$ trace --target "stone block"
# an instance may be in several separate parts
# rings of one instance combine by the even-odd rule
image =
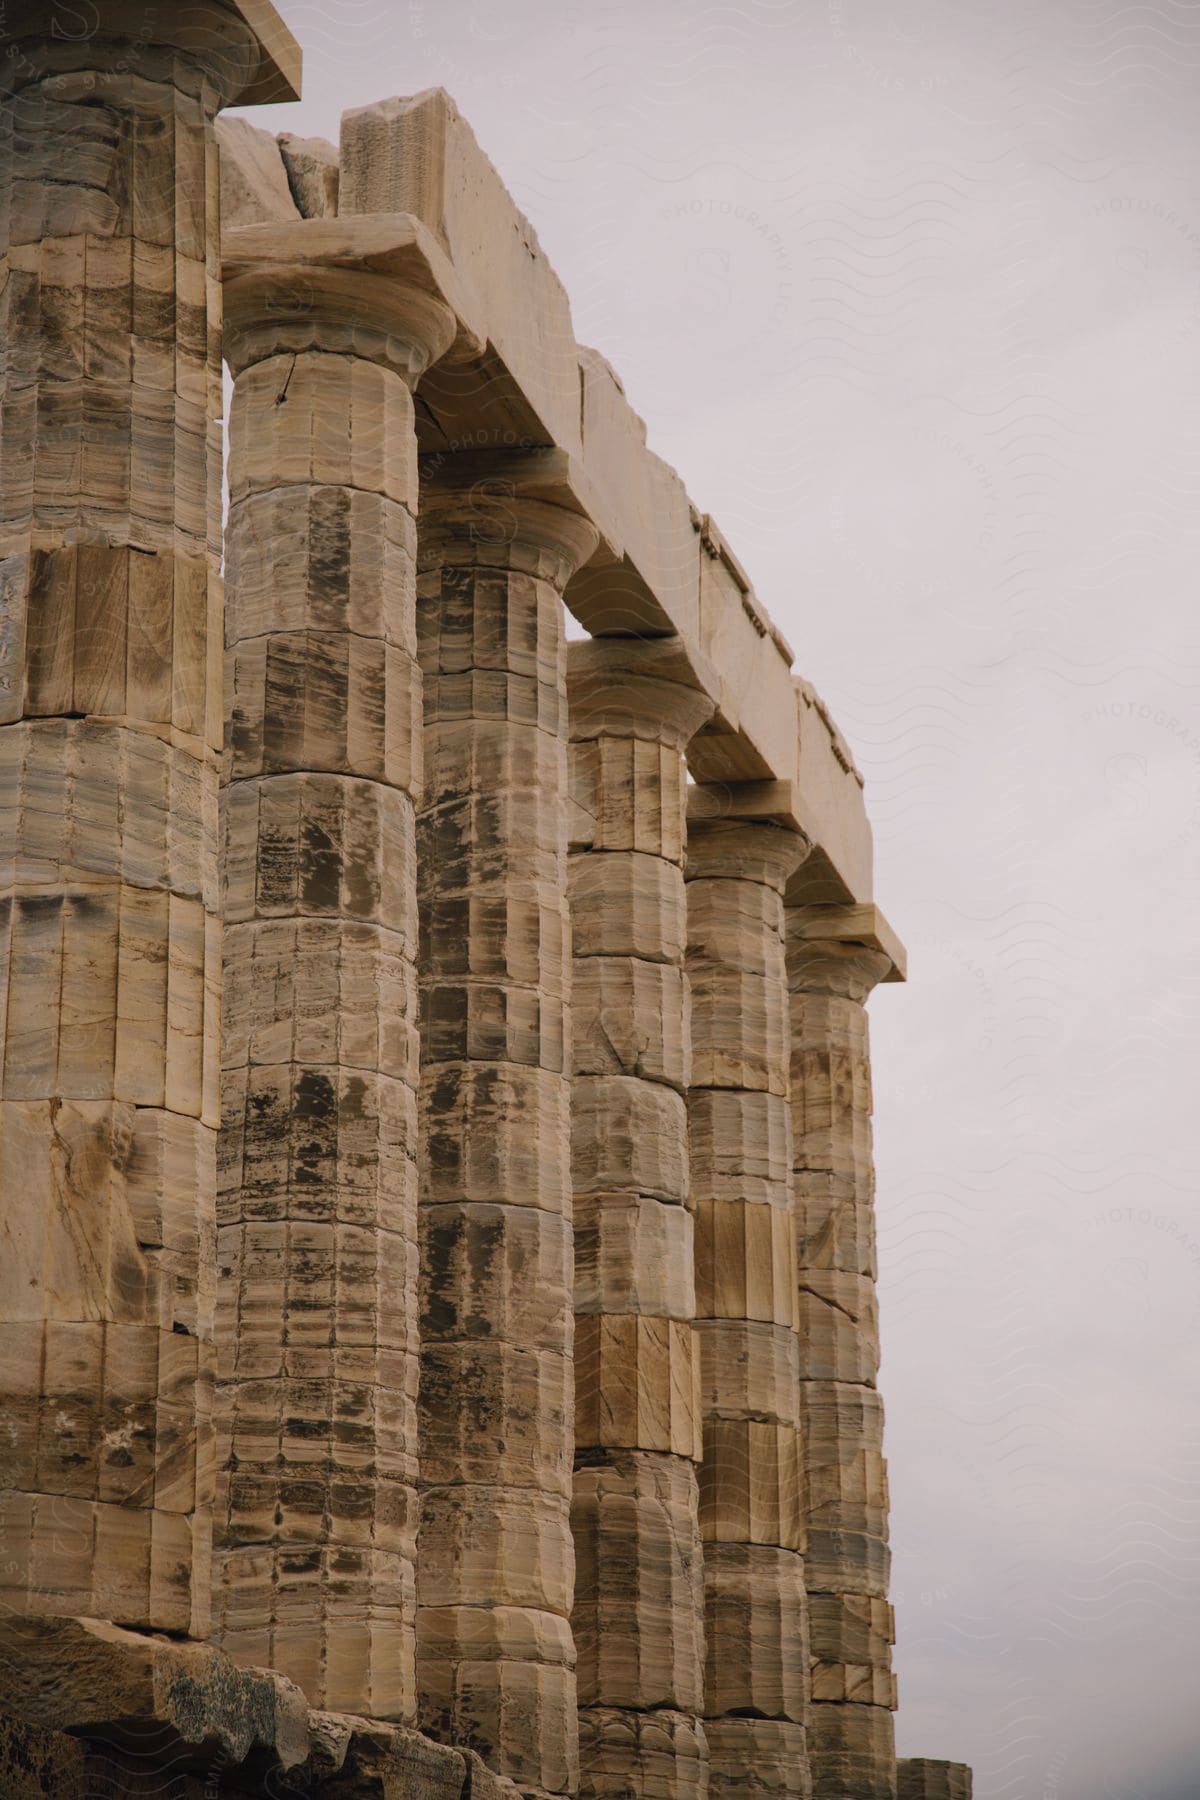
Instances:
[[[305,137],[286,132],[278,134],[278,142],[293,198],[302,216],[306,218],[333,218],[338,212],[339,177],[339,155],[335,146],[323,138]]]
[[[703,1701],[703,1584],[695,1470],[691,1461],[667,1454],[611,1451],[601,1459],[595,1452],[582,1453],[575,1475],[571,1517],[577,1556],[576,1590],[572,1619],[578,1658],[579,1705],[699,1712]]]
[[[429,1067],[421,1090],[423,1149],[421,1172],[423,1204],[438,1205],[466,1202],[528,1206],[562,1214],[569,1205],[569,1088],[560,1076],[547,1070],[502,1063],[463,1063]]]
[[[530,1490],[464,1484],[426,1490],[422,1500],[419,1577],[421,1605],[434,1608],[495,1606],[540,1610],[565,1616],[570,1610],[575,1578],[575,1557],[569,1524],[568,1504],[564,1496]]]
[[[684,861],[686,768],[676,748],[632,737],[603,737],[572,743],[569,761],[571,794],[578,810],[589,821],[588,844],[592,852],[646,854],[680,867]]]
[[[693,1087],[687,1099],[692,1202],[739,1202],[771,1205],[787,1212],[791,1206],[791,1129],[788,1103],[784,1095]]]
[[[630,1315],[587,1315],[577,1319],[575,1346],[576,1439],[578,1446],[657,1450],[698,1461],[701,1454],[698,1357],[693,1328],[688,1321]]]
[[[805,1725],[783,1720],[726,1717],[705,1721],[710,1761],[708,1800],[811,1800],[812,1792]]]
[[[421,1333],[423,1343],[488,1340],[524,1348],[566,1351],[572,1335],[573,1246],[571,1224],[565,1217],[528,1206],[460,1203],[422,1206],[420,1224],[422,1252]]]
[[[689,1321],[695,1314],[693,1217],[682,1205],[629,1194],[586,1193],[576,1196],[574,1226],[575,1253],[574,1304],[576,1315],[625,1312]]]
[[[694,1328],[699,1342],[701,1393],[705,1418],[753,1418],[793,1426],[799,1423],[798,1363],[797,1339],[790,1327],[740,1320],[698,1319]]]
[[[790,1551],[765,1546],[708,1543],[704,1552],[706,1649],[705,1712],[710,1720],[725,1714],[747,1714],[804,1724],[809,1696],[809,1650],[803,1560]]]
[[[709,1793],[707,1745],[703,1721],[664,1709],[651,1712],[588,1706],[580,1708],[580,1800],[608,1800],[617,1793],[633,1800],[706,1800]]]
[[[527,220],[520,213],[448,94],[437,88],[412,97],[389,99],[342,115],[339,213],[410,213],[428,225],[448,252],[474,310],[487,318],[489,349],[510,375],[524,406],[515,420],[535,442],[553,442],[578,455],[581,448],[579,379],[576,347],[567,296]],[[453,388],[434,382],[424,396],[452,439],[456,432]]]
[[[530,1488],[569,1496],[574,1399],[571,1364],[561,1352],[546,1352],[482,1343],[426,1345],[422,1351],[421,1397],[421,1479],[430,1486],[464,1482]]]
[[[905,1758],[897,1762],[897,1785],[898,1800],[972,1800],[973,1786],[972,1769],[965,1764],[919,1758],[913,1759]]]
[[[813,1701],[809,1722],[809,1748],[814,1794],[853,1795],[856,1800],[894,1800],[896,1789],[896,1767],[893,1713],[886,1707],[855,1703],[830,1703]]]
[[[739,1200],[698,1200],[693,1197],[692,1208],[695,1217],[697,1317],[753,1320],[797,1329],[797,1299],[794,1221],[790,1211],[772,1204],[747,1204]]]
[[[684,1202],[689,1191],[684,1098],[665,1086],[622,1076],[576,1078],[571,1089],[571,1162],[574,1193],[627,1192],[671,1202]]]
[[[804,1547],[804,1529],[801,1508],[802,1480],[800,1436],[794,1427],[755,1420],[707,1418],[703,1430],[703,1454],[700,1471],[700,1517],[704,1542],[764,1544],[801,1552]]]
[[[797,1293],[800,1343],[800,1371],[802,1380],[874,1385],[880,1362],[878,1310],[875,1283],[871,1276],[824,1270],[803,1269],[800,1275]]]
[[[657,854],[637,850],[612,851],[571,855],[568,872],[574,957],[634,957],[677,965],[682,964],[686,933],[686,907],[684,883],[680,869]]]
[[[215,127],[220,156],[222,222],[225,229],[267,222],[274,223],[298,219],[301,215],[292,192],[280,147],[272,134],[237,116],[219,117]]]
[[[686,1091],[691,1077],[689,987],[682,969],[665,963],[612,956],[576,958],[572,997],[572,1067],[575,1076],[628,1076]]]

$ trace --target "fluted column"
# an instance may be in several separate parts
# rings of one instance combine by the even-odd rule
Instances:
[[[274,231],[268,256],[244,230],[227,269],[227,350],[234,375],[227,566],[229,739],[226,795],[224,1106],[220,1186],[218,1629],[223,1646],[240,1662],[273,1667],[296,1681],[316,1706],[385,1718],[414,1717],[417,1494],[417,904],[415,818],[423,742],[415,609],[417,466],[411,386],[455,335],[450,310],[380,270],[386,259],[370,221],[350,221],[341,229],[335,265],[322,259],[323,227],[306,222]],[[354,261],[361,234],[371,237],[371,262]]]
[[[705,1702],[712,1796],[808,1796],[806,1737],[809,1680],[800,1481],[799,1372],[788,1093],[788,1012],[783,937],[783,884],[808,851],[805,838],[767,822],[693,817],[689,820],[687,858],[688,952],[693,1014],[693,1072],[688,1104],[704,1437],[699,1506],[704,1548],[707,1649]]]
[[[212,120],[223,104],[249,97],[262,63],[260,37],[231,0],[164,9],[107,0],[86,10],[16,0],[4,9],[0,120],[0,246],[3,252],[3,387],[0,402],[0,788],[4,794],[0,1164],[4,1217],[0,1271],[0,1378],[7,1429],[0,1464],[0,1605],[7,1614],[82,1615],[197,1636],[208,1630],[214,1460],[211,1415],[220,944],[217,886],[217,797],[221,718],[221,408],[218,179]],[[256,26],[287,38],[272,7],[255,7]]]
[[[422,1724],[439,1737],[470,1744],[526,1791],[573,1792],[578,1776],[575,1659],[570,1622],[574,1561],[569,1519],[573,1441],[573,1251],[569,1157],[569,943],[566,896],[566,696],[562,590],[598,540],[591,524],[563,506],[521,496],[499,455],[459,467],[453,458],[430,459],[422,489],[418,615],[425,698],[425,798],[420,820],[422,1131],[421,1186],[421,1516],[417,1666]]]
[[[972,1800],[973,1788],[972,1769],[967,1765],[932,1759],[902,1759],[897,1764],[898,1786],[898,1800]]]
[[[842,909],[813,907],[788,910],[788,965],[792,1028],[791,1092],[798,1219],[798,1285],[802,1341],[801,1408],[805,1454],[806,1563],[813,1662],[813,1698],[810,1738],[815,1800],[894,1800],[896,1780],[893,1720],[895,1685],[891,1670],[892,1612],[887,1600],[890,1563],[882,1401],[875,1384],[879,1360],[871,1119],[871,1084],[865,999],[892,967],[886,952],[839,936]]]
[[[707,1757],[703,1724],[703,1589],[696,1464],[700,1452],[692,1217],[688,1210],[686,1095],[691,1068],[684,867],[687,743],[713,712],[713,701],[693,687],[680,648],[670,642],[593,641],[569,645],[568,676],[575,831],[570,877],[574,958],[572,1156],[575,1201],[576,1445],[572,1518],[577,1557],[574,1627],[578,1654],[582,1796],[624,1796],[634,1791],[689,1800],[707,1793]]]

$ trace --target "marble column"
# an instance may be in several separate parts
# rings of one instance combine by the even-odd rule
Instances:
[[[0,1280],[0,1365],[8,1433],[0,1470],[0,1604],[6,1614],[82,1615],[200,1637],[208,1630],[214,1462],[211,1413],[220,956],[217,799],[221,728],[221,406],[218,180],[212,119],[231,100],[295,97],[287,78],[265,81],[261,32],[287,39],[274,8],[202,0],[179,10],[110,0],[86,9],[17,0],[4,8],[0,132],[3,365],[0,398],[0,791],[3,795],[0,1149],[4,1210]]]
[[[967,1765],[932,1759],[901,1759],[897,1764],[898,1786],[898,1800],[972,1800],[973,1788],[972,1769]]]
[[[695,689],[680,647],[671,641],[593,640],[568,646],[573,819],[570,889],[574,959],[572,1124],[575,1209],[576,1443],[572,1519],[578,1563],[573,1625],[578,1646],[582,1797],[643,1794],[691,1800],[708,1792],[703,1722],[703,1577],[696,1463],[700,1453],[692,1216],[688,1209],[687,1093],[691,1071],[684,876],[687,743],[715,709],[707,695]]]
[[[865,999],[892,967],[886,952],[838,935],[842,908],[800,907],[787,910],[788,962],[792,1033],[791,1093],[798,1222],[798,1287],[802,1344],[801,1411],[805,1452],[806,1569],[813,1662],[813,1702],[809,1735],[815,1800],[894,1800],[896,1781],[893,1717],[895,1685],[891,1671],[892,1613],[889,1603],[888,1493],[883,1448],[883,1406],[876,1384],[879,1359],[869,1056]]]
[[[569,1521],[573,1442],[573,1249],[569,1146],[569,941],[566,881],[567,722],[562,589],[599,540],[591,524],[565,506],[525,497],[499,454],[480,458],[431,457],[423,467],[418,606],[420,657],[425,682],[425,795],[418,832],[421,909],[421,1514],[418,1598],[418,1680],[422,1725],[434,1735],[472,1746],[527,1792],[571,1793],[578,1779],[575,1655],[570,1620],[575,1565]]]
[[[783,937],[783,887],[808,850],[804,837],[765,821],[698,817],[705,808],[698,795],[687,845],[688,950],[693,1012],[693,1073],[688,1105],[703,1417],[700,1516],[704,1545],[707,1646],[705,1702],[712,1796],[808,1796],[806,1729],[809,1682],[801,1504],[795,1234],[788,1107],[788,1010]]]
[[[272,1667],[296,1681],[314,1706],[396,1720],[415,1716],[415,1571],[417,1516],[417,899],[415,817],[423,747],[415,614],[417,469],[412,386],[455,336],[450,309],[388,273],[375,225],[355,219],[339,231],[336,262],[324,259],[325,228],[313,221],[275,230],[261,255],[245,230],[226,272],[227,352],[234,374],[228,539],[225,1012],[219,1208],[217,1618],[220,1642],[238,1662]],[[354,256],[363,233],[370,239],[370,259]]]

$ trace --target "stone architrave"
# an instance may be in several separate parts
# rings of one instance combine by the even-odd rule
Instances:
[[[807,1797],[808,1632],[804,1581],[794,1210],[788,1117],[789,1037],[783,934],[783,885],[808,852],[807,840],[770,822],[696,816],[713,796],[698,796],[687,839],[688,969],[692,998],[693,1068],[688,1105],[703,1436],[699,1507],[704,1550],[707,1649],[705,1707],[712,1795],[771,1794]]]
[[[797,1278],[802,1346],[800,1382],[813,1695],[809,1737],[815,1800],[837,1800],[850,1791],[863,1800],[894,1800],[896,1784],[893,1714],[896,1698],[891,1662],[893,1615],[887,1598],[890,1567],[886,1466],[883,1455],[883,1405],[875,1383],[879,1363],[870,1072],[865,998],[893,967],[887,951],[844,935],[846,908],[803,906],[787,910],[788,978],[791,997],[791,1097],[798,1224]]]
[[[213,118],[227,104],[294,97],[300,57],[271,5],[201,0],[181,8],[108,0],[85,9],[13,0],[0,18],[0,240],[4,347],[0,409],[0,788],[3,794],[3,1022],[0,1031],[0,1182],[5,1202],[0,1284],[0,1361],[9,1434],[0,1472],[0,1605],[6,1615],[82,1615],[197,1637],[208,1632],[213,1480],[214,1195],[219,1063],[218,763],[221,740],[221,411],[218,177]]]
[[[411,388],[456,336],[452,310],[413,283],[408,230],[390,247],[376,222],[356,220],[331,235],[315,222],[231,232],[226,244],[226,351],[234,373],[227,564],[228,609],[223,1106],[219,1191],[217,1626],[221,1643],[239,1663],[269,1666],[297,1681],[313,1705],[390,1720],[415,1716],[415,1569],[417,1512],[417,901],[415,819],[423,743],[415,610],[417,463]]]
[[[673,642],[605,639],[568,646],[573,842],[569,869],[573,946],[572,1155],[575,1212],[576,1444],[572,1519],[577,1559],[574,1627],[578,1659],[582,1797],[623,1796],[638,1779],[663,1800],[695,1800],[706,1792],[703,1584],[696,1463],[700,1450],[692,1217],[688,1209],[686,1097],[691,1070],[684,877],[687,744],[714,711]]]
[[[569,1142],[570,1063],[566,829],[567,719],[562,588],[598,543],[595,529],[574,510],[523,493],[504,456],[423,460],[417,607],[425,699],[425,793],[417,830],[421,917],[421,1515],[418,1588],[418,1681],[422,1726],[441,1738],[478,1749],[496,1770],[532,1793],[573,1793],[578,1779],[575,1655],[570,1620],[575,1571],[570,1519],[573,1437],[573,1248]]]

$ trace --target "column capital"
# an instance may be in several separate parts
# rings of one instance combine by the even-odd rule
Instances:
[[[529,570],[555,579],[561,589],[576,571],[591,559],[600,543],[600,533],[578,495],[564,459],[555,453],[505,452],[434,453],[420,458],[420,566],[465,564]],[[555,560],[554,571],[542,567],[547,556]]]
[[[96,0],[85,8],[68,0],[8,0],[0,30],[3,70],[0,74],[0,93],[11,92],[47,76],[78,70],[113,70],[127,85],[132,77],[156,78],[158,54],[165,50],[183,54],[205,69],[218,92],[220,106],[242,106],[299,100],[303,53],[270,0],[189,0],[185,6],[173,0]]]
[[[581,742],[603,737],[636,738],[665,745],[681,752],[714,712],[716,703],[698,682],[680,639],[596,638],[567,644],[567,673],[571,740]]]
[[[767,820],[756,821],[722,818],[694,818],[689,810],[686,874],[688,880],[717,878],[754,881],[783,893],[787,880],[801,864],[812,846],[803,834]]]
[[[877,983],[906,981],[907,959],[906,949],[878,907],[868,904],[785,906],[785,927],[788,951],[789,979],[793,991],[854,992],[853,997],[864,998]]]
[[[354,355],[389,367],[413,388],[427,368],[449,352],[470,353],[475,337],[459,311],[457,284],[447,260],[423,225],[405,215],[338,220],[311,220],[233,228],[223,236],[225,355],[235,376],[252,364],[273,355],[311,351]]]

